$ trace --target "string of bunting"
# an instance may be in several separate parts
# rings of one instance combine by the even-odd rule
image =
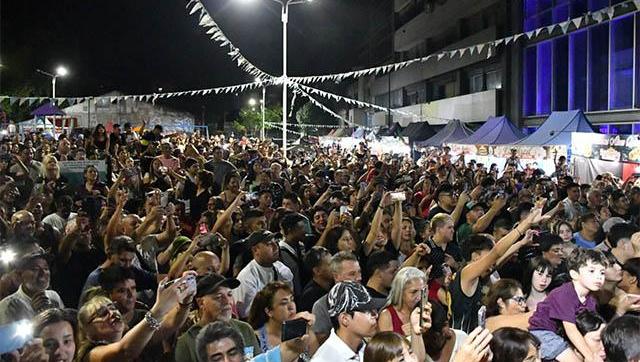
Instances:
[[[269,128],[274,128],[279,130],[283,130],[283,127],[280,125],[276,123],[269,122],[265,122],[265,126],[269,126]],[[289,133],[298,135],[303,136],[306,134],[288,129],[287,130],[288,134]]]
[[[301,124],[297,123],[295,124],[288,124],[288,127],[310,128],[329,128],[333,129],[344,128],[352,128],[348,126],[335,125],[317,124]]]
[[[46,101],[50,101],[60,105],[67,103],[71,105],[91,100],[105,100],[113,103],[130,99],[138,101],[150,101],[154,102],[158,99],[164,99],[182,96],[203,96],[213,94],[227,94],[246,91],[263,87],[268,81],[262,82],[258,82],[247,83],[230,86],[173,92],[132,95],[110,96],[74,97],[58,97],[54,98],[48,97],[28,97],[6,96],[0,96],[0,102],[7,100],[12,105],[17,102],[21,105],[27,104],[30,106],[36,104],[40,104]]]
[[[310,94],[299,88],[297,84],[291,83],[292,88],[295,93],[299,93],[309,99],[310,102],[327,113],[340,120],[347,124],[352,125],[353,123],[347,120],[330,109],[323,104],[318,101],[310,95]]]
[[[519,33],[492,41],[481,43],[466,47],[434,53],[427,56],[396,63],[379,66],[356,71],[322,75],[295,77],[288,77],[289,81],[305,84],[317,83],[329,81],[338,82],[351,78],[357,78],[369,75],[379,75],[402,69],[418,63],[423,63],[434,60],[439,61],[445,58],[449,59],[485,54],[487,59],[493,56],[497,47],[514,44],[521,39],[534,40],[542,35],[551,35],[558,30],[563,34],[604,22],[607,22],[621,16],[640,11],[640,0],[628,0],[623,2],[565,21],[547,26],[540,27],[530,31]],[[629,9],[630,6],[635,6],[635,10],[616,13],[618,9]]]
[[[389,108],[343,96],[328,92],[301,84],[293,83],[301,90],[306,91],[312,94],[316,94],[327,99],[332,99],[336,101],[342,101],[348,104],[356,106],[360,108],[370,108],[386,112],[390,112],[410,117],[421,120],[428,119],[450,121],[451,119],[437,117],[425,115],[421,116],[413,113]]]
[[[238,67],[244,71],[262,80],[273,80],[277,78],[272,75],[268,74],[257,67],[244,57],[238,48],[233,44],[214,20],[200,0],[188,0],[186,6],[189,15],[199,14],[199,26],[205,29],[207,34],[213,42],[218,43],[221,48],[228,47],[228,55],[236,62]]]

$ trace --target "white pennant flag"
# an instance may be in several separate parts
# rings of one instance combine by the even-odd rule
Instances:
[[[197,11],[202,8],[203,8],[203,4],[198,1],[193,7],[190,12],[189,15],[192,15]]]
[[[558,24],[555,24],[548,26],[546,29],[549,35],[551,35],[555,29],[557,25]]]
[[[582,17],[578,18],[572,19],[572,22],[576,28],[577,29],[581,27],[582,23]]]
[[[565,34],[566,34],[568,30],[569,26],[572,23],[569,21],[565,21],[560,24],[561,29],[564,35]]]
[[[610,19],[613,19],[615,14],[615,7],[611,6],[613,7],[609,7],[607,11],[607,15],[608,15]]]
[[[199,25],[202,26],[206,26],[212,22],[212,21],[211,17],[207,14],[205,14],[200,20]]]
[[[521,33],[517,33],[519,34],[515,34],[513,37],[513,41],[516,42],[517,42],[518,39],[524,35]]]
[[[535,31],[530,31],[525,33],[528,39],[532,39],[534,35]]]
[[[545,28],[539,28],[535,30],[535,36],[538,37],[542,32],[543,30],[544,32]]]
[[[36,103],[37,103],[38,99],[34,97],[35,98],[31,98],[29,101],[29,106],[31,106]]]
[[[189,7],[196,3],[198,1],[194,0],[191,0],[186,4],[186,8],[189,9]]]
[[[494,46],[499,46],[504,43],[504,37],[503,39],[499,39],[495,41],[494,40],[494,44],[493,42]]]
[[[21,106],[28,102],[28,98],[20,98],[20,100],[19,105]]]
[[[603,13],[599,11],[592,13],[592,17],[595,22],[600,23],[603,21]]]
[[[488,47],[487,54],[487,59],[491,58],[493,55],[493,49],[492,47]]]
[[[633,1],[635,6],[637,10],[640,10],[640,0],[635,0]]]
[[[504,38],[504,42],[506,46],[507,45],[513,40],[513,37],[511,36]]]
[[[441,53],[437,55],[437,60],[440,61],[445,55],[445,53]]]
[[[477,45],[477,48],[478,54],[482,53],[482,51],[483,51],[486,44],[485,43]]]

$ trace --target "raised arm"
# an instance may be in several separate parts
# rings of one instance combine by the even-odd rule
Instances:
[[[390,193],[386,192],[381,199],[378,207],[374,215],[369,232],[366,237],[364,245],[364,249],[365,255],[368,255],[373,251],[374,243],[377,238],[379,229],[383,218],[384,208],[390,204]]]
[[[461,286],[464,293],[468,296],[472,295],[482,274],[491,269],[516,241],[522,237],[532,224],[536,223],[540,220],[542,208],[547,199],[541,199],[537,204],[528,217],[515,228],[497,242],[488,254],[474,262],[471,262],[461,270]]]
[[[392,223],[391,240],[396,250],[400,250],[401,241],[402,221],[402,201],[399,200],[395,202],[394,209],[394,213]]]
[[[451,214],[451,216],[453,220],[453,225],[457,225],[459,221],[466,203],[470,201],[470,197],[467,191],[461,193],[458,199],[458,201],[455,208]]]
[[[119,361],[132,360],[140,355],[153,336],[156,331],[145,318],[125,334],[120,341],[93,348],[88,356],[88,362],[114,362]],[[158,321],[162,321],[172,308],[173,309],[181,298],[178,288],[179,283],[175,283],[164,290],[163,286],[158,286],[158,290],[156,302],[150,311],[151,316]]]
[[[491,206],[489,210],[472,225],[472,233],[483,233],[506,204],[506,196],[499,196],[494,199]]]
[[[116,198],[116,204],[114,212],[109,221],[106,228],[103,242],[104,244],[105,251],[109,251],[110,242],[113,238],[118,235],[118,230],[121,221],[123,208],[128,198],[128,193],[125,191],[118,191]]]

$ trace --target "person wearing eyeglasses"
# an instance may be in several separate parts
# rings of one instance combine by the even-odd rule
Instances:
[[[157,332],[170,322],[172,311],[178,308],[184,308],[192,303],[195,292],[195,284],[190,284],[184,279],[171,284],[160,283],[155,303],[140,322],[125,333],[125,323],[122,315],[112,300],[103,296],[95,296],[83,305],[78,312],[78,322],[81,339],[77,352],[76,361],[81,362],[104,362],[134,360],[138,358]]]
[[[372,337],[376,334],[377,328],[378,309],[364,286],[357,282],[345,281],[333,286],[328,295],[328,311],[333,327],[330,336],[320,347],[311,359],[312,362],[364,361],[365,339]],[[415,308],[411,314],[409,331],[412,343],[411,348],[416,354],[419,360],[423,360],[425,355],[423,341],[419,336],[431,327],[431,322],[428,310],[424,311],[422,317],[422,324],[420,324],[420,308]]]
[[[521,284],[516,280],[504,278],[491,285],[484,300],[487,310],[486,328],[492,332],[500,328],[507,327],[512,327],[524,330],[528,330],[528,321],[533,312],[527,312],[527,298],[523,293]]]

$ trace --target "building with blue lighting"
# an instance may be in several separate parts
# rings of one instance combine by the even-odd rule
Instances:
[[[624,9],[619,9],[614,20],[598,23],[591,21],[584,27],[564,34],[559,31],[499,48],[490,58],[486,51],[462,57],[422,63],[385,75],[360,80],[351,86],[350,94],[362,100],[402,109],[421,116],[435,124],[446,122],[440,119],[455,118],[468,122],[481,122],[491,115],[505,114],[522,128],[535,128],[553,111],[582,109],[590,120],[604,133],[640,133],[640,46],[640,15],[631,11],[635,8],[631,5]],[[393,37],[390,52],[394,61],[413,59],[446,50],[460,48],[559,23],[625,1],[617,0],[394,0],[393,7]],[[366,121],[371,124],[384,124],[390,121],[388,115],[380,112],[368,116]],[[413,120],[396,117],[392,120],[405,124]],[[357,113],[349,114],[354,121],[362,122]]]

